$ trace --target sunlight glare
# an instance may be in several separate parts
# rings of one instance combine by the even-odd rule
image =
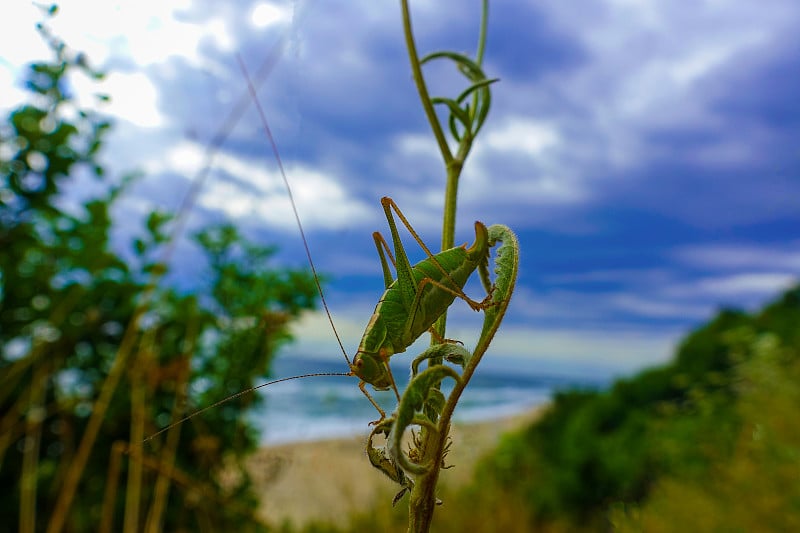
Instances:
[[[257,28],[264,28],[268,26],[281,23],[290,19],[290,12],[286,7],[278,6],[268,2],[263,2],[256,5],[251,12],[251,23]]]
[[[105,88],[108,93],[113,95],[107,109],[114,116],[142,127],[151,128],[156,128],[164,125],[166,121],[158,107],[158,91],[151,80],[143,73],[132,73],[112,72],[105,81]]]

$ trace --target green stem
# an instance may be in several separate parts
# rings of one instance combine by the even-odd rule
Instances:
[[[452,160],[447,168],[447,176],[445,192],[445,198],[443,214],[442,238],[441,245],[443,250],[454,247],[458,185],[462,166],[459,159]],[[447,312],[444,312],[434,325],[434,328],[440,338],[445,338]],[[432,343],[437,342],[432,339]]]
[[[480,26],[478,44],[476,54],[476,62],[480,67],[482,64],[485,48],[487,34],[488,20],[488,0],[483,0],[482,5],[481,22]]]
[[[444,161],[448,166],[453,157],[427,89],[422,73],[421,66],[414,39],[413,34],[410,12],[407,0],[401,0],[401,4],[404,33],[414,80],[426,115],[432,129]]]
[[[458,187],[463,166],[472,144],[472,135],[466,135],[461,139],[455,158],[451,151],[427,89],[413,35],[410,12],[407,0],[401,0],[401,5],[404,33],[412,71],[414,79],[424,111],[434,134],[446,168],[446,183],[443,214],[442,239],[442,250],[453,248],[455,241],[455,233]],[[436,503],[435,492],[448,438],[452,408],[444,412],[438,423],[440,431],[430,431],[426,428],[422,428],[420,438],[422,442],[422,464],[433,464],[431,470],[418,477],[410,496],[409,507],[409,532],[426,532],[430,530]],[[482,0],[482,13],[477,52],[477,61],[479,65],[482,61],[485,48],[488,14],[488,0]],[[433,327],[441,339],[445,337],[447,315],[445,311]],[[462,391],[471,374],[471,370],[467,376],[458,383]],[[471,113],[477,112],[477,94],[472,101]],[[430,364],[437,364],[433,359]]]

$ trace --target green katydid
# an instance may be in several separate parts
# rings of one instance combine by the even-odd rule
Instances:
[[[475,311],[485,307],[486,303],[474,301],[464,294],[463,287],[468,279],[481,263],[488,261],[489,247],[487,228],[482,222],[475,222],[476,239],[472,246],[468,248],[464,245],[449,249],[434,255],[428,249],[392,199],[384,196],[381,200],[392,235],[396,259],[389,253],[388,245],[379,233],[373,234],[382,264],[386,289],[379,301],[365,331],[352,364],[348,362],[352,374],[360,378],[360,388],[374,405],[375,403],[364,388],[369,383],[377,390],[385,390],[394,385],[388,362],[391,355],[403,352],[423,334],[429,331],[433,334],[432,325],[449,307],[456,297],[462,297]],[[393,209],[429,257],[411,267],[402,244],[392,212]],[[384,250],[395,265],[398,279],[392,280]],[[384,413],[378,408],[383,418]]]
[[[373,236],[381,261],[386,288],[369,321],[353,361],[349,359],[336,330],[319,281],[288,180],[283,166],[281,157],[264,112],[243,62],[239,58],[239,63],[255,106],[258,112],[265,135],[269,141],[290,201],[310,266],[325,310],[350,370],[348,374],[360,378],[359,388],[384,418],[385,414],[366,390],[365,385],[370,384],[377,390],[385,390],[392,387],[399,398],[388,363],[391,355],[403,352],[424,333],[431,330],[432,326],[457,297],[464,299],[475,311],[489,306],[489,296],[482,302],[476,302],[463,293],[463,287],[478,266],[487,264],[489,257],[489,239],[486,226],[482,222],[475,221],[476,240],[471,247],[457,246],[434,255],[427,247],[393,200],[384,196],[381,201],[391,233],[395,252],[393,257],[387,243],[377,231]],[[393,210],[429,257],[412,267],[405,252],[393,215]],[[397,279],[392,279],[386,255],[396,267]]]
[[[387,196],[381,199],[390,230],[395,252],[393,256],[385,239],[376,231],[373,236],[381,261],[386,288],[368,322],[352,363],[339,337],[324,295],[281,158],[264,113],[245,68],[239,60],[265,133],[269,141],[287,191],[303,244],[324,309],[349,368],[347,373],[314,373],[277,379],[239,392],[191,413],[148,437],[145,442],[202,413],[250,392],[282,381],[317,376],[354,376],[360,379],[359,388],[380,413],[380,420],[385,419],[385,413],[364,387],[369,383],[376,390],[394,389],[395,395],[399,397],[389,365],[389,359],[394,354],[403,352],[427,331],[436,336],[432,326],[445,313],[456,297],[460,297],[475,311],[494,305],[489,303],[490,295],[482,302],[474,301],[463,292],[464,285],[477,268],[489,262],[489,239],[486,226],[479,221],[475,222],[475,242],[468,248],[465,244],[434,254],[427,247],[393,200]],[[429,257],[412,266],[404,249],[392,210]],[[397,280],[390,274],[389,261],[396,267]]]
[[[389,358],[394,354],[403,352],[426,332],[436,335],[431,326],[449,307],[457,296],[462,298],[476,311],[492,305],[487,299],[478,303],[464,294],[463,287],[473,272],[489,259],[489,239],[486,226],[479,221],[475,222],[476,239],[472,246],[458,246],[433,255],[391,198],[383,197],[381,202],[386,214],[396,253],[391,255],[386,242],[378,231],[373,234],[382,264],[386,287],[366,327],[355,356],[351,362],[336,331],[301,225],[301,236],[325,310],[349,367],[349,373],[314,373],[277,379],[242,391],[192,413],[147,438],[145,442],[191,418],[240,396],[282,381],[317,376],[354,376],[360,379],[359,388],[379,412],[382,420],[386,415],[364,387],[369,383],[376,390],[394,389],[399,399],[389,365]],[[391,210],[395,212],[429,257],[412,266],[404,250],[394,218]],[[386,254],[397,269],[397,280],[391,277]],[[300,221],[291,194],[291,189],[287,189],[299,225]],[[277,151],[276,154],[282,174],[286,179]]]

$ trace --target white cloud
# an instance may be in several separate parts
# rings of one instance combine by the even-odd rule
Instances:
[[[551,124],[530,119],[510,118],[501,125],[487,130],[482,138],[482,144],[489,149],[502,152],[509,151],[520,152],[533,158],[552,148],[558,147],[561,143],[561,138],[555,127]]]
[[[134,3],[119,1],[114,2],[98,1],[89,3],[83,0],[79,2],[62,2],[59,16],[54,19],[53,26],[75,48],[87,52],[94,61],[104,62],[109,55],[129,57],[140,67],[160,63],[171,56],[179,56],[198,66],[204,64],[197,48],[204,38],[210,38],[222,49],[232,50],[236,43],[224,20],[211,18],[203,25],[183,22],[180,13],[190,8],[191,4],[188,0],[165,2],[157,0],[146,0]]]
[[[728,61],[735,56],[739,48],[751,44],[746,42],[733,45],[727,43],[723,44],[709,44],[706,48],[688,51],[681,57],[675,58],[669,65],[665,65],[668,76],[678,87],[686,87]]]
[[[757,273],[744,273],[733,275],[702,279],[692,283],[698,292],[722,298],[741,297],[753,294],[766,296],[775,294],[788,288],[798,281],[798,275],[780,272],[759,272]]]
[[[671,301],[661,296],[627,293],[620,293],[609,298],[609,304],[616,311],[625,311],[644,318],[666,318],[699,319],[707,318],[711,313],[712,308],[709,304],[680,301]]]
[[[53,33],[63,40],[73,49],[86,53],[93,65],[103,65],[113,58],[130,60],[139,68],[164,62],[170,56],[179,56],[200,67],[204,61],[199,52],[199,45],[205,39],[211,39],[220,49],[232,52],[236,49],[237,41],[226,20],[220,17],[210,18],[202,24],[189,23],[180,15],[192,7],[190,0],[161,1],[157,0],[143,0],[135,3],[120,1],[62,0],[56,16],[46,21]],[[42,40],[34,30],[34,24],[42,19],[40,10],[29,3],[21,2],[4,11],[0,35],[0,48],[6,61],[19,67],[33,56],[47,53]],[[5,39],[12,40],[2,47]]]
[[[187,141],[183,141],[168,148],[165,154],[165,166],[155,165],[156,161],[149,171],[156,173],[164,171],[172,171],[187,176],[193,176],[199,173],[206,162],[207,156],[207,148],[201,146],[196,143]]]
[[[619,283],[624,282],[629,283],[633,282],[640,283],[662,283],[669,279],[669,271],[662,269],[645,269],[624,268],[618,269],[591,270],[580,272],[557,274],[549,275],[543,280],[548,284],[591,283]]]
[[[558,175],[550,173],[545,173],[530,177],[521,181],[516,181],[513,192],[523,194],[529,205],[556,204],[571,204],[580,203],[589,198],[589,193],[583,184],[565,174]]]
[[[576,177],[576,166],[563,156],[567,149],[562,141],[562,136],[552,123],[528,119],[515,118],[505,119],[499,126],[487,125],[482,132],[481,142],[477,143],[465,169],[463,179],[469,186],[465,187],[462,198],[466,202],[482,203],[488,197],[493,197],[499,206],[508,202],[518,205],[567,205],[585,202],[589,197],[584,178]],[[499,182],[507,184],[505,196],[498,195],[497,187]]]
[[[8,105],[9,110],[13,105],[24,102],[29,95],[28,92],[15,86],[17,80],[15,79],[18,74],[15,69],[8,68],[0,64],[0,110],[5,110]]]
[[[211,179],[198,199],[199,205],[226,213],[234,220],[246,218],[250,221],[259,220],[273,227],[292,229],[297,226],[290,202],[278,170],[266,170],[264,161],[242,158],[220,152],[214,159],[214,167],[232,176],[233,180]],[[333,230],[357,226],[372,217],[370,209],[348,191],[336,177],[302,164],[285,164],[293,195],[304,228],[308,230],[317,227]]]
[[[50,53],[45,42],[35,30],[35,24],[42,20],[42,10],[32,2],[6,2],[3,8],[3,15],[0,19],[0,66],[16,71],[20,67],[34,58],[42,58],[49,57]]]
[[[713,314],[717,301],[708,293],[698,293],[696,287],[674,282],[654,284],[633,282],[614,289],[600,291],[553,289],[545,291],[532,291],[524,287],[517,288],[510,313],[531,323],[572,324],[576,327],[595,327],[599,324],[623,324],[634,320],[671,319],[679,321],[693,321],[705,319]]]
[[[103,110],[122,120],[126,120],[139,127],[146,128],[158,128],[166,125],[166,119],[158,110],[158,90],[149,78],[142,73],[111,72],[103,82],[102,89],[112,96],[111,100]],[[96,83],[81,77],[75,80],[80,80],[79,91],[85,94],[98,88]]]
[[[681,262],[692,266],[715,269],[764,269],[768,270],[781,269],[790,270],[800,274],[800,241],[790,241],[777,245],[734,244],[730,245],[717,245],[713,244],[681,247],[672,254]]]
[[[408,157],[419,158],[417,157],[431,158],[438,161],[441,158],[440,153],[431,135],[432,134],[403,134],[397,137],[395,141],[395,146],[397,151],[401,152]]]
[[[622,370],[632,370],[645,366],[666,362],[672,354],[677,342],[684,332],[674,331],[646,331],[641,329],[619,330],[600,329],[536,328],[525,328],[513,326],[503,327],[490,347],[491,352],[523,358],[557,360],[563,363],[583,364],[591,366],[606,367]]]

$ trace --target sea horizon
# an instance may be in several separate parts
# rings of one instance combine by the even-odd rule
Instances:
[[[369,422],[378,419],[378,413],[357,387],[357,379],[351,376],[313,377],[285,382],[259,391],[265,401],[250,414],[250,420],[261,430],[260,445],[268,446],[298,442],[318,441],[369,434]],[[519,415],[548,403],[556,391],[574,387],[598,389],[608,385],[611,375],[589,374],[568,368],[557,371],[539,371],[532,365],[521,364],[518,358],[493,357],[492,363],[479,367],[462,396],[453,418],[454,422],[474,423]],[[273,376],[277,378],[313,372],[342,372],[342,364],[304,356],[292,355],[277,357],[273,364]],[[394,409],[396,401],[392,392],[375,392],[368,386],[369,392],[388,413]],[[400,389],[404,388],[408,380],[408,376],[396,376]],[[445,380],[443,387],[446,393],[453,387]]]

